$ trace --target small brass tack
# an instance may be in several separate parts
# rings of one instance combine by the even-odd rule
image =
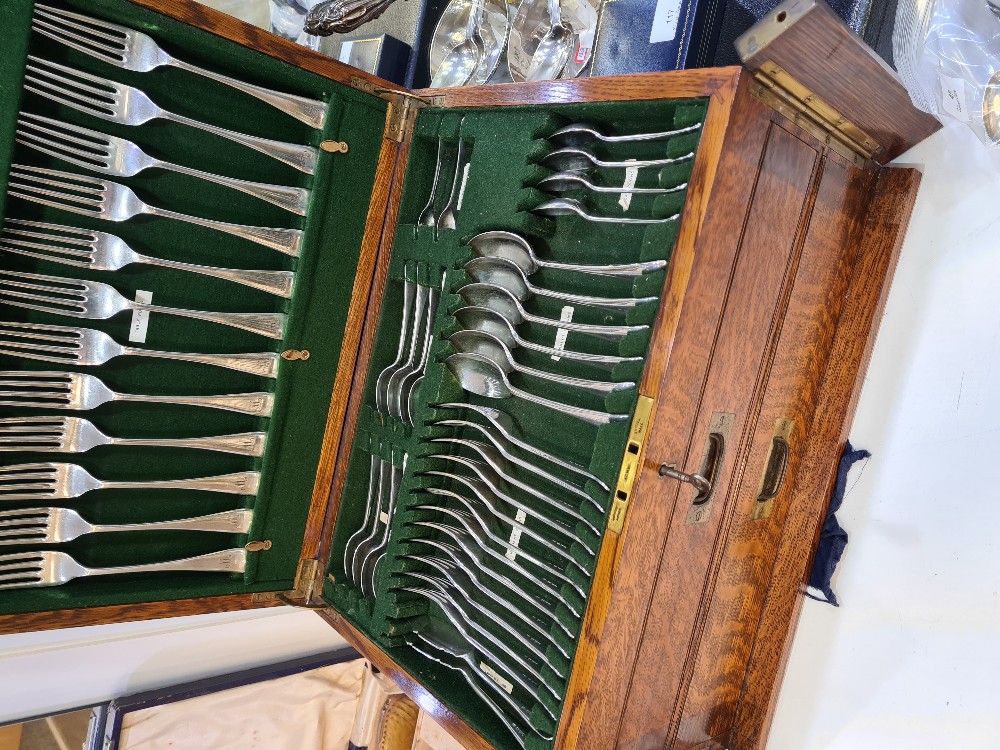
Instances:
[[[302,360],[304,361],[310,359],[310,354],[309,350],[298,350],[290,349],[282,352],[280,356],[284,359],[292,361]]]
[[[322,150],[331,153],[347,153],[349,149],[349,146],[347,142],[328,140],[324,140],[318,145]]]
[[[253,541],[246,544],[245,549],[250,552],[257,552],[269,550],[272,548],[272,540],[265,540],[263,541]]]

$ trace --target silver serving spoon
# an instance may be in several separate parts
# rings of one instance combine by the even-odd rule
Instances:
[[[526,81],[554,80],[560,76],[569,59],[572,46],[576,36],[573,31],[562,24],[561,15],[560,0],[548,0],[548,9],[551,27],[540,42],[533,55],[526,76]]]
[[[474,394],[489,398],[509,398],[514,397],[573,417],[596,426],[628,420],[628,414],[611,414],[582,408],[543,398],[517,388],[512,385],[499,365],[481,355],[459,353],[448,356],[445,363],[464,389]]]
[[[564,216],[577,216],[592,222],[622,224],[659,224],[671,222],[677,220],[681,214],[676,213],[669,217],[660,219],[649,219],[599,216],[588,213],[577,200],[566,198],[556,198],[542,203],[534,208],[531,212],[552,218]]]
[[[433,76],[431,83],[431,88],[462,86],[468,83],[483,59],[483,45],[478,33],[479,24],[483,6],[483,0],[473,0],[469,16],[465,39],[460,43],[450,50]]]
[[[613,392],[634,389],[635,382],[612,382],[596,381],[566,376],[535,369],[518,363],[504,343],[493,335],[485,332],[472,330],[463,330],[450,335],[449,340],[458,352],[474,353],[482,355],[499,365],[508,375],[514,372],[558,384],[573,387],[603,395]]]
[[[478,257],[495,257],[504,259],[517,265],[525,275],[530,275],[542,269],[576,272],[608,276],[638,276],[665,268],[668,263],[664,260],[658,260],[626,264],[600,265],[590,265],[557,263],[543,260],[537,257],[528,241],[520,235],[511,232],[495,230],[478,234],[469,241],[469,246]]]
[[[463,286],[457,293],[470,305],[490,309],[500,314],[514,325],[519,325],[526,322],[611,339],[619,339],[632,332],[647,330],[647,325],[606,325],[577,323],[552,319],[528,313],[514,294],[506,288],[490,284],[477,283]]]
[[[467,155],[467,150],[461,135],[465,120],[464,116],[459,124],[458,133],[458,141],[454,174],[448,200],[437,220],[437,228],[453,230],[457,227],[455,213],[457,207],[456,203],[461,193],[461,186]]]
[[[622,135],[608,135],[602,132],[597,125],[585,122],[580,122],[571,124],[559,129],[549,136],[548,141],[563,145],[578,145],[594,141],[599,141],[605,143],[622,143],[661,140],[699,130],[702,126],[700,123],[668,131]]]
[[[436,201],[442,165],[444,148],[444,141],[443,137],[439,135],[438,139],[436,159],[432,184],[428,201],[418,217],[417,224],[421,226],[435,227],[437,222],[434,212],[434,205]]]
[[[575,305],[616,309],[629,309],[642,304],[651,304],[659,301],[656,296],[617,298],[596,297],[556,291],[532,285],[523,272],[515,263],[500,257],[477,257],[467,262],[463,268],[475,282],[491,285],[506,289],[522,302],[534,296],[558,300]]]
[[[687,182],[670,188],[646,188],[606,186],[593,184],[583,173],[563,171],[547,176],[538,182],[535,187],[541,191],[556,194],[584,189],[598,193],[662,195],[681,191],[687,188]]]
[[[555,171],[580,171],[590,169],[594,167],[605,168],[630,168],[661,167],[689,160],[695,156],[693,151],[681,156],[668,158],[647,160],[605,161],[600,159],[589,150],[583,147],[574,147],[570,146],[551,151],[541,158],[540,163]]]
[[[488,308],[476,306],[462,307],[455,312],[454,316],[464,328],[472,330],[481,330],[492,334],[502,341],[510,348],[520,347],[551,356],[557,359],[562,358],[578,361],[584,361],[603,366],[613,366],[627,361],[636,362],[641,361],[642,357],[623,357],[616,355],[601,355],[578,352],[566,349],[557,349],[527,341],[518,335],[512,322],[499,313]]]

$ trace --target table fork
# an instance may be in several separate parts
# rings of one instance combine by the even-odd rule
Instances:
[[[139,254],[117,236],[104,232],[42,222],[8,219],[0,235],[0,250],[55,263],[101,271],[116,271],[132,264],[141,264],[195,273],[236,283],[286,298],[291,298],[294,274],[288,271],[231,269],[191,264]]]
[[[178,520],[131,524],[91,524],[75,511],[67,508],[50,507],[0,511],[0,546],[50,544],[60,544],[70,542],[84,535],[120,532],[172,530],[244,534],[249,532],[253,513],[249,510],[242,509]]]
[[[40,551],[16,553],[0,556],[0,590],[8,589],[62,585],[71,580],[82,577],[157,572],[198,572],[241,573],[245,571],[246,551],[240,547],[201,556],[150,564],[108,568],[87,568],[66,553],[55,551]]]
[[[263,455],[267,433],[257,432],[204,437],[169,439],[127,439],[111,437],[101,432],[88,420],[76,417],[45,416],[41,417],[20,417],[0,419],[0,452],[38,452],[83,453],[100,446],[147,447],[168,447],[207,450],[256,457]]]
[[[142,214],[178,220],[233,235],[279,251],[298,258],[303,231],[295,229],[250,226],[210,220],[155,207],[145,203],[129,187],[110,181],[76,174],[30,166],[13,165],[8,186],[8,195],[66,211],[107,221],[122,222]]]
[[[182,174],[224,186],[250,195],[299,215],[305,215],[310,191],[301,188],[253,182],[210,173],[155,158],[147,154],[134,142],[36,114],[20,112],[15,140],[25,145],[85,169],[121,177],[131,177],[148,169],[157,168]]]
[[[29,55],[24,85],[25,89],[63,105],[105,120],[132,126],[141,125],[153,119],[163,119],[199,129],[250,148],[289,165],[298,170],[310,174],[314,174],[318,151],[313,147],[256,137],[215,126],[165,110],[156,104],[140,89],[93,75]]]
[[[117,393],[111,390],[96,376],[79,373],[44,371],[0,371],[0,406],[41,409],[91,410],[113,401],[183,405],[218,409],[264,417],[271,416],[275,396],[266,392],[214,395],[194,395],[190,396],[170,395],[153,396]]]
[[[109,319],[123,312],[140,311],[195,319],[236,328],[274,339],[282,339],[286,317],[285,313],[235,313],[179,309],[132,301],[107,284],[79,279],[0,270],[0,304],[53,314],[86,319]]]
[[[228,354],[205,354],[158,351],[120,345],[105,333],[93,329],[26,323],[0,322],[0,354],[66,365],[99,366],[118,356],[140,356],[212,365],[273,379],[277,377],[279,358],[274,352]]]
[[[170,66],[185,70],[235,88],[268,104],[314,128],[322,129],[327,108],[324,102],[254,85],[207,70],[173,57],[160,48],[152,38],[138,31],[91,17],[46,5],[36,4],[32,27],[35,31],[79,51],[121,68],[137,72],[147,72],[161,66]]]
[[[13,501],[30,501],[77,498],[91,491],[101,489],[158,489],[197,490],[244,495],[255,495],[258,489],[260,474],[254,471],[242,472],[203,478],[133,482],[104,481],[95,478],[79,465],[67,463],[30,463],[0,467],[0,500]]]

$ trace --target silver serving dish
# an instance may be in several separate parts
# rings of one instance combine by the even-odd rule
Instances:
[[[483,15],[480,31],[484,44],[483,60],[467,85],[484,85],[496,68],[502,55],[507,39],[508,30],[507,3],[502,0],[484,0]],[[429,49],[429,66],[432,80],[438,68],[451,50],[464,41],[473,4],[472,0],[452,0],[446,7],[435,28]]]
[[[525,82],[532,58],[539,44],[551,28],[547,0],[522,0],[511,28],[507,54],[509,72],[515,82]],[[577,42],[571,51],[570,59],[559,78],[573,78],[580,74],[590,62],[598,23],[598,0],[561,0],[560,5],[563,25],[569,27],[577,36]]]

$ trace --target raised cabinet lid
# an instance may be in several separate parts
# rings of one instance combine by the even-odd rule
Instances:
[[[791,98],[786,114],[798,122],[817,115],[835,121],[835,136],[857,141],[866,157],[884,165],[942,127],[937,119],[913,106],[909,96],[895,72],[821,0],[785,0],[736,40],[736,47],[742,61],[768,87]]]

